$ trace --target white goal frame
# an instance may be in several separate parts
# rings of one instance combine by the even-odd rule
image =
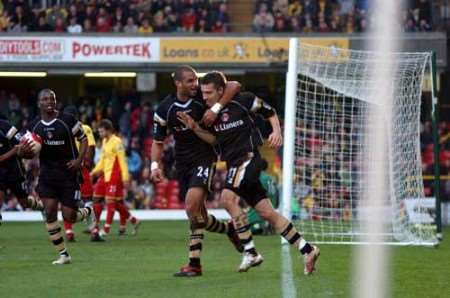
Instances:
[[[295,157],[296,123],[297,99],[297,79],[299,72],[299,49],[301,41],[297,38],[291,38],[289,42],[289,56],[288,69],[286,77],[285,109],[284,120],[284,134],[282,172],[282,195],[280,207],[281,213],[290,220],[292,218],[291,205],[294,195],[293,191],[294,187]],[[435,246],[439,243],[436,237],[436,241],[387,241],[380,243],[384,245],[394,245],[403,246],[408,245]],[[313,241],[314,243],[360,245],[365,245],[371,243],[360,241],[332,241],[315,241],[312,239],[305,239],[308,241]],[[435,87],[435,65],[433,62],[434,55],[430,52],[430,59],[429,63],[431,84]],[[435,95],[435,88],[432,87],[433,112],[437,104],[437,99]],[[436,202],[437,209],[440,209],[439,195],[436,195]],[[437,221],[440,221],[440,210],[436,210],[437,214]],[[437,224],[438,229],[439,234],[439,224]],[[357,232],[352,235],[358,235]],[[301,229],[299,232],[302,233]]]

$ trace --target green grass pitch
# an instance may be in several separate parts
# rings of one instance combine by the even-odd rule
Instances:
[[[143,222],[139,236],[116,236],[117,226],[113,226],[112,234],[106,243],[90,243],[86,235],[80,233],[83,226],[76,226],[77,242],[69,245],[74,264],[57,267],[49,264],[57,256],[47,237],[44,225],[40,223],[4,223],[0,228],[0,297],[6,297],[202,297],[281,297],[281,260],[280,241],[278,236],[255,236],[256,246],[266,259],[260,267],[251,269],[248,273],[236,273],[241,258],[224,236],[207,233],[204,243],[203,256],[203,277],[187,279],[171,277],[173,273],[186,261],[187,222],[171,222]],[[450,297],[450,229],[446,227],[443,243],[437,248],[409,247],[393,247],[390,283],[393,297]],[[299,297],[350,297],[352,292],[352,246],[323,245],[317,273],[306,277],[302,273],[303,266],[297,252],[291,249],[294,272],[294,283]]]

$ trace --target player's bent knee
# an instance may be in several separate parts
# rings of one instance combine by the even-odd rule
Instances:
[[[49,223],[57,221],[57,212],[55,212],[51,210],[44,210],[46,222]]]
[[[257,210],[259,215],[265,220],[271,222],[275,221],[276,220],[278,215],[276,211],[272,208],[259,208],[261,209]]]
[[[185,208],[186,212],[189,216],[192,215],[194,215],[198,213],[201,214],[202,212],[202,207],[204,203],[202,197],[188,197],[186,200],[185,204]]]
[[[233,205],[235,202],[237,197],[235,193],[230,190],[226,189],[223,189],[221,195],[221,202],[224,206],[227,205]]]

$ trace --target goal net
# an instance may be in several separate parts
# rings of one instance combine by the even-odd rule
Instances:
[[[283,203],[284,213],[292,218],[308,241],[319,243],[343,243],[350,244],[361,243],[362,223],[370,217],[370,211],[361,204],[365,192],[364,177],[367,176],[365,162],[367,153],[371,149],[366,147],[373,131],[371,125],[377,125],[376,129],[387,129],[386,152],[387,159],[379,161],[386,173],[387,189],[373,190],[382,193],[386,203],[381,207],[385,215],[386,234],[382,238],[385,244],[400,244],[431,245],[436,244],[435,204],[432,199],[424,198],[420,145],[420,120],[422,85],[426,71],[430,71],[431,53],[392,53],[392,59],[395,63],[391,86],[374,85],[370,70],[380,61],[378,53],[300,44],[296,41],[290,45],[289,68],[287,79],[285,125],[285,141],[283,171]],[[367,121],[369,111],[379,108],[382,102],[373,88],[390,88],[394,101],[391,106],[390,119],[385,119],[389,125],[381,125],[373,121]]]

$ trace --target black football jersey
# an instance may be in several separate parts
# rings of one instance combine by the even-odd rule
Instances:
[[[20,139],[20,135],[16,127],[12,126],[7,120],[0,119],[0,156],[6,153],[12,149],[14,145],[18,143]],[[17,156],[15,156],[1,163],[0,164],[0,181],[20,180],[24,178],[24,172],[21,161]]]
[[[86,138],[81,123],[69,114],[63,113],[59,113],[55,119],[47,122],[38,117],[31,122],[27,127],[28,130],[40,136],[42,140],[42,148],[39,156],[40,166],[40,172],[39,179],[44,180],[48,179],[55,180],[68,178],[73,179],[77,176],[78,172],[69,171],[66,165],[70,160],[75,160],[78,156],[78,150],[75,143],[75,137],[80,141]]]
[[[177,170],[189,168],[196,165],[200,162],[212,162],[216,159],[216,155],[212,147],[201,139],[193,132],[185,127],[177,118],[177,112],[186,112],[196,121],[200,121],[207,108],[202,99],[198,97],[189,99],[188,101],[181,101],[174,95],[169,95],[161,102],[154,115],[154,141],[162,143],[168,134],[173,134],[175,141],[175,157]]]
[[[223,107],[212,127],[212,131],[216,136],[217,140],[217,144],[220,149],[221,160],[226,161],[228,165],[237,165],[247,158],[248,153],[255,152],[262,143],[262,138],[260,133],[254,122],[255,113],[261,114],[264,118],[268,118],[274,115],[275,111],[272,107],[250,92],[241,92],[233,98],[230,103]]]

